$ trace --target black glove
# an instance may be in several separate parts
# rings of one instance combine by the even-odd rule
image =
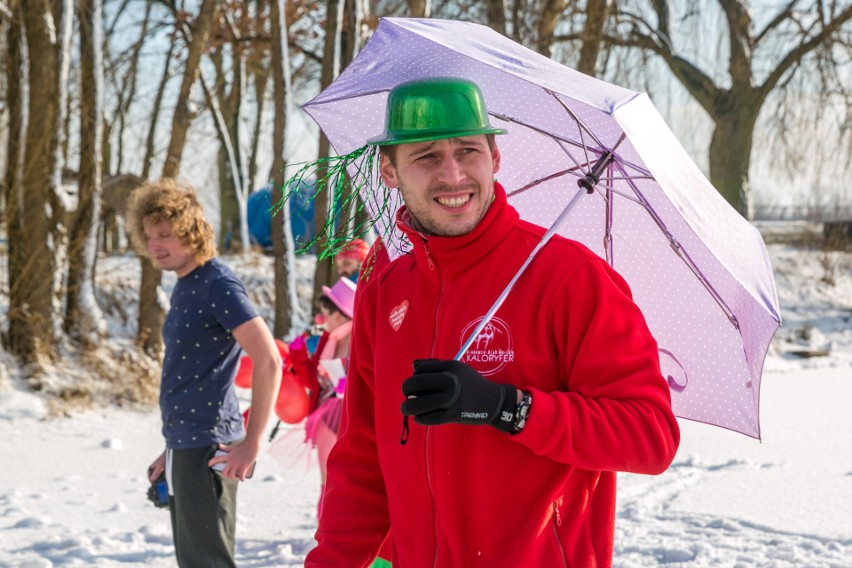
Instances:
[[[514,414],[517,403],[517,390],[513,385],[495,383],[485,378],[467,364],[453,360],[426,359],[414,361],[414,374],[403,383],[402,388],[406,399],[401,406],[402,413],[407,416],[413,416],[416,423],[427,426],[454,423],[479,425],[489,424],[505,432],[511,432],[514,424]]]

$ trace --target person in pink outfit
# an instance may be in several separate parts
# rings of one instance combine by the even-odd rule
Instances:
[[[316,409],[311,412],[306,421],[306,442],[316,447],[320,469],[322,486],[318,508],[321,512],[326,476],[328,455],[336,441],[342,407],[346,368],[348,363],[356,287],[355,283],[345,277],[338,280],[331,288],[323,286],[323,293],[316,302],[323,317],[325,329],[318,346],[317,355],[313,359],[316,365],[314,369],[318,386],[318,401]]]

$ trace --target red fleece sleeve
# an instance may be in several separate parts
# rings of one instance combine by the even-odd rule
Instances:
[[[372,356],[373,305],[368,296],[361,296],[356,304],[351,350],[339,437],[329,456],[328,471],[322,514],[316,536],[319,545],[307,555],[305,567],[367,567],[373,562],[390,528],[390,524],[385,487],[379,464],[375,431]]]
[[[566,390],[555,392],[532,390],[533,403],[527,425],[514,439],[528,446],[536,453],[583,469],[658,474],[671,464],[679,443],[679,428],[672,412],[669,389],[660,371],[657,346],[638,307],[633,303],[627,283],[606,264],[595,259],[584,263],[560,282],[548,311],[554,341],[558,348]]]

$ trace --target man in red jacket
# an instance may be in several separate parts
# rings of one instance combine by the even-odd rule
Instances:
[[[359,291],[341,435],[331,454],[323,515],[306,566],[369,566],[391,527],[394,567],[525,566],[611,566],[617,470],[658,475],[669,466],[679,443],[679,430],[671,409],[668,387],[660,373],[657,346],[623,279],[597,256],[578,243],[555,236],[541,252],[459,362],[452,359],[546,231],[521,219],[494,178],[501,165],[495,135],[506,133],[489,125],[481,92],[472,82],[456,79],[407,82],[390,91],[385,133],[369,142],[381,147],[380,172],[385,185],[399,189],[405,204],[396,217],[398,227],[412,243],[412,250],[374,272]]]

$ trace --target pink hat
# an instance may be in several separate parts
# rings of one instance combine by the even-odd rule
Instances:
[[[322,286],[323,294],[336,305],[341,312],[351,319],[353,317],[356,286],[352,281],[345,277],[339,279],[332,287]]]
[[[361,239],[355,238],[344,246],[335,256],[336,259],[352,258],[356,260],[361,264],[369,254],[370,245]]]

